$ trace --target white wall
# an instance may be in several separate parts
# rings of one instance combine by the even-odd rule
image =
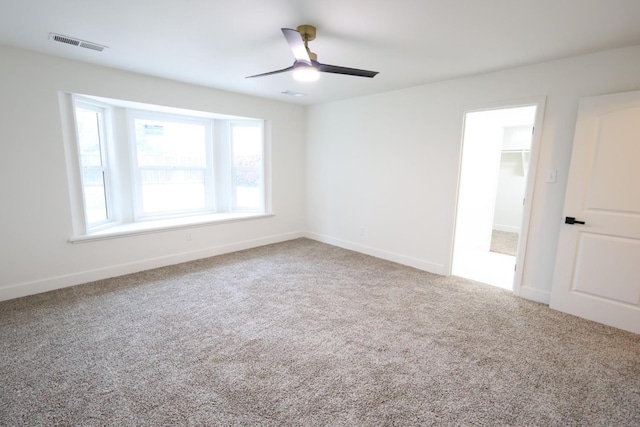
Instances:
[[[0,46],[0,183],[0,300],[131,272],[302,236],[304,216],[304,168],[305,108],[298,106],[184,84],[47,56],[27,51]],[[77,244],[67,242],[72,233],[70,207],[58,96],[59,90],[189,109],[268,119],[272,127],[272,144],[273,218],[197,227],[191,229],[192,241],[186,241],[184,229]]]
[[[521,292],[525,297],[548,302],[552,276],[578,102],[581,97],[640,89],[640,46],[578,57],[370,96],[315,106],[309,109],[307,147],[307,190],[309,235],[321,240],[443,274],[449,273],[453,237],[463,111],[484,106],[495,107],[522,99],[543,96],[547,98],[530,227],[530,234]],[[558,169],[557,184],[545,183],[545,173],[551,169]]]
[[[304,228],[310,237],[446,275],[450,267],[464,111],[513,103],[522,98],[547,97],[527,256],[521,295],[541,301],[548,301],[577,109],[578,98],[640,89],[640,47],[632,47],[311,107],[301,107],[89,65],[0,46],[0,299],[4,299],[299,236]],[[273,127],[273,218],[194,228],[192,241],[187,242],[183,231],[170,231],[81,244],[70,244],[71,218],[57,91],[76,92],[182,108],[270,119]],[[544,181],[546,170],[558,169],[558,182],[550,185]]]

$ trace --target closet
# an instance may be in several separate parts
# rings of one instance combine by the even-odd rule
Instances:
[[[523,205],[527,175],[531,152],[531,136],[534,128],[530,126],[511,126],[503,128],[503,137],[495,208],[493,224],[493,230],[518,233],[522,219]]]

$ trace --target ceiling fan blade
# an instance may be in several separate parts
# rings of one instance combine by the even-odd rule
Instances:
[[[293,65],[284,69],[273,71],[256,75],[248,76],[244,78],[251,78],[260,77],[277,74],[290,71],[294,69],[294,67]]]
[[[379,73],[378,72],[345,67],[323,64],[316,62],[315,64],[319,71],[322,72],[356,76],[372,78]]]
[[[281,28],[281,32],[282,31],[296,60],[297,61],[301,61],[311,65],[311,60],[303,39],[301,34],[297,30],[286,28]]]

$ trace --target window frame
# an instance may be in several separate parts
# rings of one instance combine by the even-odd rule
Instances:
[[[111,121],[111,109],[107,105],[78,96],[72,97],[72,114],[75,137],[75,148],[80,194],[82,202],[82,216],[85,229],[86,232],[97,231],[109,226],[115,222],[116,205],[113,190],[112,174],[110,165],[113,153],[111,149],[112,145],[110,141],[111,135],[110,129]],[[99,120],[98,129],[101,163],[100,167],[84,168],[82,160],[82,152],[80,148],[80,141],[79,128],[77,118],[77,109],[92,111],[101,114],[101,119]],[[84,189],[85,185],[84,169],[102,170],[103,178],[103,185],[104,189],[106,218],[98,222],[90,223],[87,213],[87,202]]]
[[[216,195],[217,187],[214,176],[215,168],[214,155],[213,120],[175,114],[133,109],[126,109],[128,136],[127,143],[130,155],[130,173],[132,182],[133,204],[133,211],[134,222],[179,217],[216,213]],[[156,213],[145,213],[143,207],[142,184],[141,171],[154,169],[149,167],[138,167],[138,156],[135,123],[136,119],[160,121],[176,123],[184,123],[202,125],[205,129],[205,164],[205,168],[192,168],[199,170],[204,170],[205,200],[205,207],[201,209],[187,209]],[[167,168],[162,170],[185,170],[190,168]]]

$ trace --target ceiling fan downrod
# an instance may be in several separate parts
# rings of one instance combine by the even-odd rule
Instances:
[[[300,25],[295,29],[299,32],[303,39],[306,50],[309,56],[312,61],[317,61],[317,54],[311,51],[307,42],[315,40],[316,36],[316,27],[311,25]]]

